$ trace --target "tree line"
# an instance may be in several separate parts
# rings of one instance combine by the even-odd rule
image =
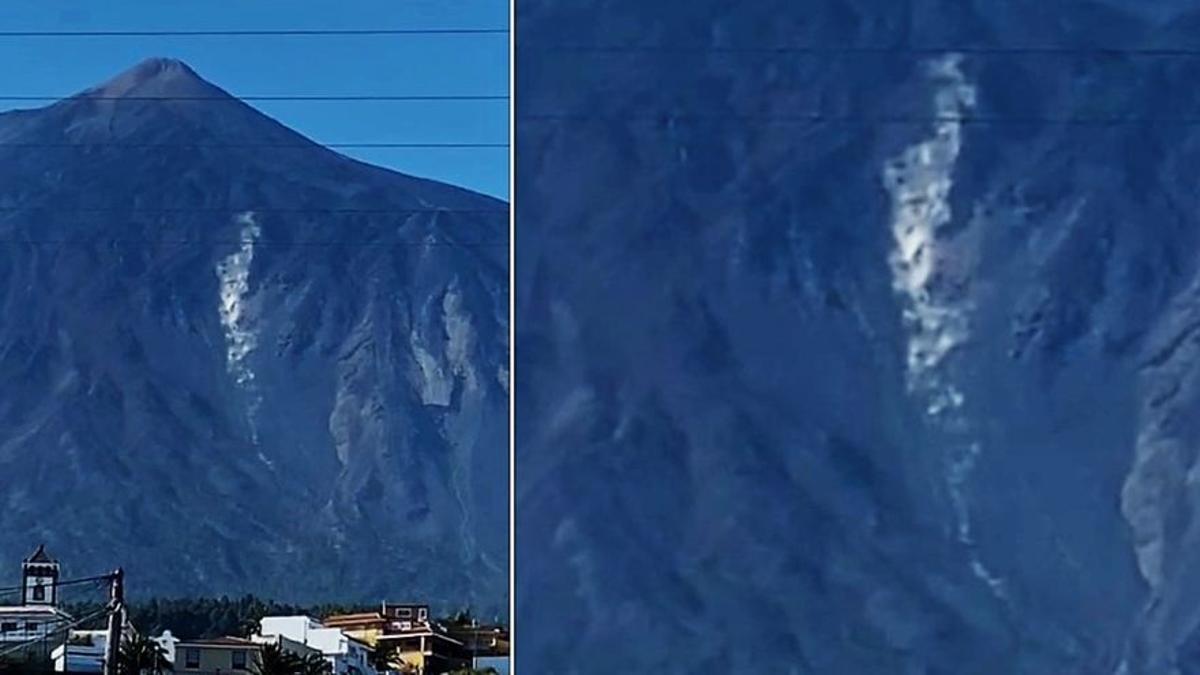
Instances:
[[[259,598],[251,594],[240,597],[153,598],[127,603],[129,622],[142,634],[159,635],[164,630],[170,630],[174,636],[184,640],[206,639],[227,636],[245,636],[251,634],[264,616],[305,614],[319,618],[334,614],[378,611],[378,605],[331,603],[307,606],[283,603]],[[75,616],[84,616],[102,606],[96,603],[78,603],[64,606],[64,610]]]
[[[256,631],[260,620],[266,616],[308,615],[319,619],[330,615],[379,611],[379,604],[349,603],[331,603],[308,605],[282,603],[248,594],[237,598],[228,597],[152,598],[127,602],[128,619],[138,632],[150,635],[159,635],[165,630],[170,630],[175,637],[184,640],[207,639],[226,636],[248,636]],[[76,617],[85,616],[103,607],[99,602],[69,604],[62,606],[64,610]],[[473,616],[469,609],[462,609],[438,620],[447,625],[469,625]],[[101,619],[91,628],[103,628],[105,619]]]

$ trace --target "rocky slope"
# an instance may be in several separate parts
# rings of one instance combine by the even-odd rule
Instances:
[[[517,621],[521,665],[538,672],[1005,673],[1200,673],[1200,496],[1196,482],[1200,206],[1192,183],[1199,156],[1196,43],[1200,3],[879,2],[617,2],[594,14],[583,3],[527,0],[519,12],[517,213]],[[636,45],[637,50],[543,52],[555,46]],[[1099,48],[1183,47],[1183,52],[1137,55]]]
[[[300,601],[421,598],[500,610],[507,604],[507,205],[478,194],[352,161],[309,141],[226,94],[178,61],[160,59],[144,62],[103,85],[45,108],[0,114],[0,441],[0,559],[16,560],[41,540],[77,575],[125,565],[132,594],[242,593]]]

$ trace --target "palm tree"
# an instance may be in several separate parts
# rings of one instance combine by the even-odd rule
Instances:
[[[134,634],[120,645],[117,656],[118,671],[123,675],[143,675],[148,674],[159,675],[173,668],[167,659],[165,649],[150,637],[142,634]]]
[[[262,647],[259,661],[253,665],[252,672],[256,675],[295,675],[300,672],[300,661],[295,655],[285,651],[277,644],[267,644]]]

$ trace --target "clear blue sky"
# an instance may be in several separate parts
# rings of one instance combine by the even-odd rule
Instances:
[[[403,35],[397,36],[142,37],[0,38],[0,96],[68,95],[99,83],[147,57],[162,56],[183,59],[205,78],[236,95],[508,95],[508,35]],[[0,3],[0,31],[436,28],[508,28],[507,0],[268,0],[240,1],[124,0],[86,1],[5,0]],[[508,105],[506,101],[433,102],[294,102],[260,101],[251,104],[316,141],[330,143],[508,143]],[[506,148],[392,148],[339,150],[359,159],[415,175],[444,181],[508,199],[508,153]],[[41,105],[26,103],[0,103],[0,109]]]

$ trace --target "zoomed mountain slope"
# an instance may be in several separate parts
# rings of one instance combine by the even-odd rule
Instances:
[[[507,205],[477,194],[356,162],[318,146],[231,97],[177,61],[155,58],[93,89],[43,109],[0,114],[0,448],[4,506],[0,516],[0,556],[16,557],[34,540],[47,542],[77,574],[125,565],[132,594],[249,593],[297,600],[411,597],[504,611],[507,573]]]
[[[1200,672],[1196,466],[1198,198],[1191,181],[1200,160],[1194,44],[1200,9],[1195,3],[875,2],[867,1],[610,3],[594,14],[582,2],[525,1],[520,16],[517,78],[517,620],[522,667],[557,673],[645,672],[1151,674]]]

